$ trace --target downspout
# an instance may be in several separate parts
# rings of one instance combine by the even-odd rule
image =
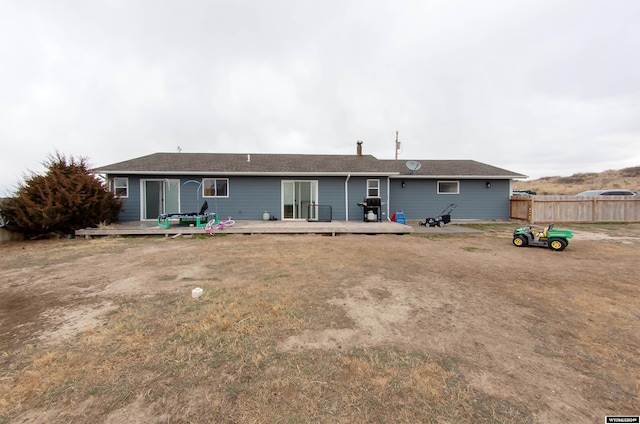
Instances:
[[[349,204],[348,198],[349,200],[348,193],[348,183],[351,176],[352,175],[348,174],[345,181],[345,220],[348,221],[349,219],[349,212],[348,214],[349,206],[348,202]]]
[[[390,178],[387,176],[387,219],[389,221],[391,221],[390,208]]]

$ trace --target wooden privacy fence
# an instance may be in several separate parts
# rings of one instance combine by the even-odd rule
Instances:
[[[599,196],[589,197],[567,196],[512,196],[510,200],[510,219],[524,220],[530,223],[544,222],[640,222],[640,196]]]

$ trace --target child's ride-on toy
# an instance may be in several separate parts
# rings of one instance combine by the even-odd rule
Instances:
[[[561,251],[565,249],[569,243],[569,239],[573,237],[573,233],[568,230],[553,229],[554,224],[551,224],[540,232],[528,224],[515,230],[513,236],[513,244],[518,247],[534,246],[547,247],[555,251]]]

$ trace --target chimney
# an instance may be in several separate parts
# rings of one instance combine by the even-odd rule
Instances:
[[[362,156],[362,147],[363,141],[358,140],[357,143],[357,156],[360,157]]]

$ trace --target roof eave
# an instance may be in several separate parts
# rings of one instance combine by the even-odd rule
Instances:
[[[389,177],[395,179],[438,179],[442,178],[455,179],[513,179],[528,178],[528,176],[519,174],[517,175],[448,175],[444,174],[440,175],[418,175],[404,174],[400,174]]]
[[[175,176],[180,175],[195,175],[204,176],[213,175],[236,176],[346,176],[387,176],[392,177],[398,175],[398,172],[351,172],[347,171],[335,172],[236,172],[214,171],[141,171],[107,170],[98,170],[94,171],[101,174],[139,175],[171,175]]]

